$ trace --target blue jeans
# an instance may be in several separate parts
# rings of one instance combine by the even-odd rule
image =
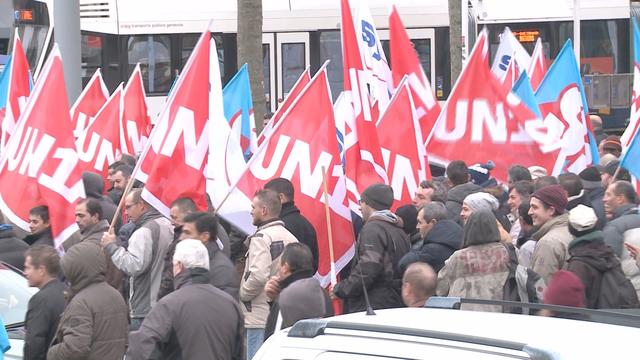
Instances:
[[[144,319],[145,318],[131,318],[129,327],[129,331],[135,331],[139,329]]]
[[[264,342],[264,328],[246,328],[246,359],[251,360]]]

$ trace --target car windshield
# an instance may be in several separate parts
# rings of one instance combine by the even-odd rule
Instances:
[[[0,268],[0,316],[3,320],[6,327],[18,323],[24,322],[29,300],[36,289],[29,288],[26,279],[12,270],[4,269]]]

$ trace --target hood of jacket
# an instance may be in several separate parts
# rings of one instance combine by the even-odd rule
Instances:
[[[539,240],[554,228],[561,227],[568,227],[568,212],[559,216],[557,216],[549,220],[545,223],[539,227],[540,228],[531,235],[537,241]]]
[[[367,220],[367,222],[372,221],[381,221],[389,223],[394,225],[402,229],[403,229],[403,223],[402,219],[394,213],[389,210],[377,210],[379,211],[374,211],[371,215]]]
[[[633,210],[634,209],[638,207],[634,204],[625,204],[615,209],[613,219],[616,219],[630,213],[634,213]],[[637,213],[637,212],[638,211],[634,212]]]
[[[142,215],[140,217],[135,223],[135,230],[139,229],[142,226],[148,221],[150,221],[164,216],[159,212],[153,208],[151,208],[151,209]]]
[[[619,265],[619,261],[610,248],[603,242],[603,233],[600,231],[595,231],[572,240],[569,246],[569,252],[572,258],[578,259],[586,263],[595,268],[600,272],[604,272]]]
[[[82,177],[85,188],[85,190],[87,197],[92,198],[102,199],[103,195],[104,187],[104,180],[102,176],[98,174],[90,172],[83,172]]]
[[[465,198],[470,194],[481,191],[483,189],[478,185],[469,182],[464,184],[458,185],[450,189],[447,195],[447,201],[453,201],[462,204]]]
[[[437,243],[457,251],[462,245],[463,235],[463,231],[462,227],[452,220],[445,219],[437,221],[433,228],[427,233],[424,239],[424,243]]]
[[[469,218],[463,229],[464,235],[463,248],[475,245],[485,244],[495,242],[499,242],[501,238],[496,218],[492,212],[481,210],[473,213]]]
[[[89,285],[105,281],[106,263],[104,252],[100,246],[92,242],[81,242],[71,247],[65,255],[61,258],[60,264],[62,271],[70,285],[72,296],[76,294]]]

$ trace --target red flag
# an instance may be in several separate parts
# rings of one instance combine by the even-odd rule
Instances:
[[[105,103],[109,97],[108,91],[102,77],[100,69],[97,69],[88,83],[74,104],[71,109],[71,119],[75,137],[80,136]]]
[[[16,29],[14,40],[9,78],[9,82],[7,94],[7,102],[4,116],[1,125],[2,135],[0,139],[0,148],[3,149],[7,146],[9,138],[13,133],[30,93],[30,74],[29,65]]]
[[[277,124],[288,109],[304,88],[311,80],[309,69],[306,69],[300,76],[296,82],[293,86],[291,90],[279,107],[273,115],[271,119],[268,123],[263,129],[257,140],[258,146],[263,142],[265,137]]]
[[[502,80],[502,85],[503,89],[507,92],[511,90],[518,79],[520,74],[519,68],[516,60],[515,62],[515,55],[511,60],[508,66],[503,79]]]
[[[173,90],[149,139],[151,145],[147,146],[140,159],[140,168],[135,177],[146,185],[141,196],[168,218],[170,205],[176,198],[187,197],[193,199],[199,209],[203,210],[207,208],[205,193],[205,179],[204,172],[208,147],[209,89],[209,71],[210,31],[205,31],[201,36]]]
[[[520,164],[524,166],[540,165],[550,170],[555,159],[553,155],[543,153],[539,148],[543,145],[531,137],[539,139],[532,129],[543,128],[541,120],[534,115],[516,95],[503,89],[499,81],[490,71],[487,64],[488,47],[486,29],[479,36],[465,68],[463,70],[438,120],[431,138],[427,145],[427,151],[431,160],[445,164],[454,160],[463,160],[469,164],[484,163],[490,159],[497,165],[491,174],[499,181],[507,181],[507,168],[513,164]]]
[[[146,97],[144,88],[139,64],[137,64],[128,81],[123,91],[122,104],[121,132],[122,136],[121,143],[122,146],[121,151],[124,153],[134,155],[142,152],[151,132],[151,120],[149,116],[146,101]]]
[[[541,38],[538,38],[532,56],[530,67],[528,72],[530,76],[530,80],[532,88],[535,92],[539,86],[547,72],[548,68],[548,64],[545,56],[541,40]]]
[[[80,135],[76,141],[77,150],[80,161],[80,166],[83,171],[88,171],[102,174],[105,180],[108,174],[108,165],[114,162],[120,153],[120,125],[121,105],[122,83],[99,111],[93,120],[89,125]]]
[[[367,187],[375,183],[384,183],[388,182],[375,125],[373,121],[371,107],[366,86],[366,75],[363,68],[356,37],[354,25],[348,0],[341,0],[342,20],[342,34],[344,82],[344,93],[345,101],[351,105],[353,113],[345,121],[346,125],[345,144],[345,168],[350,208],[359,213],[359,206],[357,202],[360,193]]]
[[[350,212],[347,207],[344,177],[336,135],[336,129],[326,71],[323,67],[311,81],[302,93],[294,102],[273,131],[248,163],[248,169],[240,178],[237,188],[251,200],[256,190],[263,188],[266,182],[275,177],[281,177],[291,180],[295,190],[294,198],[303,215],[311,222],[317,233],[319,253],[319,266],[318,271],[323,287],[328,284],[331,276],[330,272],[329,239],[323,195],[323,168],[327,173],[327,178],[333,246],[337,272],[346,265],[353,255],[354,237],[351,222]]]
[[[393,191],[395,200],[392,206],[393,212],[399,206],[411,204],[412,198],[421,181],[426,180],[426,152],[422,140],[421,129],[414,111],[414,105],[406,76],[398,88],[387,109],[378,121],[377,128],[386,168]]]
[[[29,209],[39,205],[46,205],[49,209],[51,228],[56,248],[62,252],[62,242],[78,229],[75,219],[75,202],[85,196],[77,155],[73,138],[67,97],[64,80],[62,60],[56,45],[44,66],[38,81],[2,158],[0,169],[0,209],[13,222],[24,229],[28,230]]]
[[[389,19],[389,28],[391,61],[393,66],[392,70],[394,85],[398,86],[404,75],[408,75],[408,81],[421,128],[424,143],[431,132],[441,110],[440,106],[434,94],[428,79],[425,74],[413,45],[411,42],[395,6],[393,6]]]

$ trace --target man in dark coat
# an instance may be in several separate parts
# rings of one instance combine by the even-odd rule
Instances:
[[[14,232],[11,224],[0,224],[0,260],[22,271],[24,267],[25,257],[25,251],[29,248],[28,244],[16,236]]]
[[[98,174],[90,172],[84,172],[82,175],[83,182],[87,198],[91,198],[98,201],[102,209],[102,214],[100,220],[105,220],[109,223],[113,220],[117,207],[113,200],[103,194],[104,192],[104,180],[102,176]],[[122,218],[120,215],[116,220],[115,228],[117,233],[122,225]]]
[[[403,303],[400,295],[402,274],[399,270],[398,265],[399,260],[409,251],[410,242],[402,227],[402,220],[389,210],[393,201],[393,190],[390,186],[382,184],[374,184],[365,189],[361,195],[360,206],[365,223],[359,235],[356,246],[356,254],[352,263],[352,269],[350,275],[335,285],[331,290],[334,295],[345,301],[345,307],[347,312],[357,312],[367,309],[362,286],[366,287],[371,307],[375,309],[402,307]]]
[[[457,250],[461,248],[463,233],[462,228],[456,223],[448,219],[447,211],[444,205],[438,202],[433,202],[424,206],[418,213],[418,223],[417,227],[424,240],[422,247],[418,249],[412,249],[400,260],[399,265],[400,271],[403,273],[410,264],[416,262],[424,262],[429,264],[436,273],[444,266],[444,262]]]
[[[584,205],[580,205],[569,212],[569,232],[576,237],[569,245],[569,251],[570,257],[567,263],[567,270],[576,274],[581,280],[585,288],[586,307],[595,309],[600,308],[598,301],[600,294],[600,285],[604,273],[615,267],[619,267],[622,273],[620,261],[614,254],[611,248],[604,243],[602,231],[596,230],[596,226],[598,219],[593,209]]]
[[[285,228],[295,236],[299,242],[308,246],[313,256],[313,270],[317,272],[318,264],[318,246],[316,232],[313,226],[301,213],[299,209],[295,206],[294,199],[294,189],[293,185],[289,180],[282,178],[275,178],[266,183],[264,188],[272,190],[278,193],[281,201],[282,207],[279,218],[284,222]]]
[[[606,215],[604,207],[604,200],[605,189],[602,185],[602,181],[600,171],[595,167],[588,167],[578,174],[583,185],[584,193],[582,200],[583,204],[592,208],[593,208],[598,218],[598,223],[595,227],[599,230],[602,230],[606,223]]]
[[[139,330],[132,332],[129,336],[129,346],[126,359],[139,360],[152,358],[152,354],[161,355],[161,359],[241,359],[243,351],[244,321],[238,302],[224,292],[211,285],[209,278],[209,262],[207,250],[200,240],[184,239],[177,244],[174,256],[174,276],[176,290],[159,301],[144,320]]]
[[[24,238],[24,240],[29,246],[40,245],[45,245],[54,246],[53,240],[53,236],[51,232],[48,207],[40,205],[42,206],[37,206],[31,209],[29,213],[29,227],[31,233]]]
[[[299,320],[306,319],[329,317],[334,315],[332,302],[318,280],[313,277],[312,263],[313,259],[310,251],[306,245],[299,243],[293,243],[286,246],[282,255],[279,273],[268,281],[265,287],[266,294],[271,300],[270,305],[270,310],[265,329],[265,339],[281,329],[290,327]]]
[[[23,354],[25,360],[46,360],[47,350],[54,336],[60,317],[65,307],[65,300],[64,295],[65,287],[58,279],[60,268],[60,259],[58,253],[53,247],[45,245],[35,245],[26,251],[26,258],[24,266],[25,275],[30,286],[40,288],[39,292],[32,296],[29,301],[25,322],[26,331]]]
[[[122,360],[125,350],[128,327],[127,318],[128,309],[120,293],[105,282],[106,263],[104,253],[100,246],[92,242],[85,241],[75,245],[65,254],[60,263],[62,271],[70,285],[70,291],[68,304],[62,316],[53,342],[47,353],[47,360],[82,359]]]
[[[481,191],[482,187],[471,182],[470,181],[470,176],[468,166],[461,160],[451,161],[446,170],[447,177],[452,186],[447,195],[446,207],[449,214],[449,219],[450,219],[460,224],[460,215],[464,199],[470,194]]]

